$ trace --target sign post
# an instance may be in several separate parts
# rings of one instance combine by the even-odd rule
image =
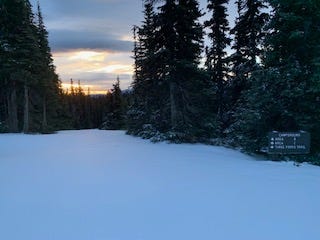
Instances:
[[[268,135],[269,146],[268,147],[268,153],[271,154],[292,155],[290,154],[306,154],[310,153],[310,133],[302,131],[298,132],[277,132],[273,131],[275,132],[270,132]]]

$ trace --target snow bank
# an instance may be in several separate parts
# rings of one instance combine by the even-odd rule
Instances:
[[[298,167],[289,162],[283,163],[258,161],[238,152],[226,148],[197,145],[172,145],[164,143],[154,144],[144,140],[125,135],[123,131],[109,131],[87,130],[85,131],[67,131],[54,135],[32,135],[10,134],[0,135],[0,239],[9,240],[178,240],[316,240],[320,239],[320,168],[306,164]]]

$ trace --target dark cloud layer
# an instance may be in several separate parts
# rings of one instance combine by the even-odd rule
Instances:
[[[133,47],[132,43],[127,40],[123,40],[123,38],[132,35],[131,30],[132,26],[139,23],[142,18],[141,10],[142,10],[141,0],[45,0],[39,1],[43,12],[45,23],[49,32],[49,37],[51,48],[55,51],[81,49],[97,49],[122,52],[125,51],[130,52]],[[36,0],[30,0],[35,6]]]
[[[143,18],[142,10],[143,10],[143,0],[40,0],[40,4],[42,8],[45,22],[49,32],[49,37],[52,49],[55,51],[79,48],[82,49],[100,49],[112,51],[132,51],[132,44],[128,41],[123,40],[124,37],[132,36],[132,25],[139,25]],[[208,0],[199,0],[201,8],[205,9]],[[35,5],[38,0],[31,0],[31,4]],[[236,14],[232,8],[231,15]],[[229,1],[234,3],[234,0]]]
[[[121,52],[129,52],[133,49],[133,44],[131,41],[119,40],[115,36],[104,34],[98,32],[74,30],[50,30],[51,35],[50,39],[51,45],[52,50],[57,52],[61,51],[65,51],[79,49],[84,49],[103,50]]]

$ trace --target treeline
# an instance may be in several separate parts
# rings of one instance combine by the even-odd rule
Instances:
[[[267,145],[267,132],[272,131],[296,131],[303,130],[311,133],[313,156],[318,156],[320,149],[320,3],[316,0],[236,0],[238,15],[231,30],[227,14],[228,0],[208,0],[206,14],[210,18],[203,23],[199,20],[205,14],[199,10],[198,0],[179,0],[145,1],[143,25],[134,27],[134,78],[131,91],[121,92],[118,78],[109,94],[98,96],[86,94],[80,84],[74,86],[73,82],[68,93],[63,91],[54,66],[48,42],[48,33],[45,28],[39,5],[34,15],[29,0],[0,0],[0,132],[38,132],[47,133],[62,129],[81,129],[88,128],[115,129],[127,129],[128,133],[157,141],[168,140],[175,142],[206,142],[241,147],[251,152],[259,151]],[[209,45],[203,41],[205,37],[210,40]]]
[[[40,7],[38,2],[35,15],[29,0],[0,0],[0,132],[51,133],[57,130],[98,128],[117,129],[124,127],[124,118],[126,95],[121,92],[118,79],[112,90],[104,95],[94,95],[86,94],[79,82],[78,86],[74,86],[72,79],[69,93],[62,90],[59,78],[56,73],[48,41],[48,33],[45,27]]]
[[[151,139],[194,142],[201,141],[217,141],[233,146],[240,146],[251,152],[258,151],[268,145],[266,136],[269,131],[309,131],[312,135],[312,153],[320,153],[320,1],[316,0],[236,0],[238,15],[231,30],[227,14],[228,0],[208,0],[206,13],[211,17],[202,24],[199,19],[204,15],[199,9],[199,3],[195,0],[145,1],[144,20],[141,26],[135,26],[133,30],[135,41],[134,53],[135,65],[133,88],[133,100],[128,112],[128,129],[129,133]],[[204,35],[210,40],[210,45],[204,46]],[[200,63],[205,53],[205,62],[202,68]]]
[[[48,132],[55,128],[56,124],[54,120],[57,116],[59,109],[60,82],[56,74],[47,40],[48,34],[43,23],[43,20],[39,5],[36,14],[33,14],[31,5],[29,1],[15,0],[1,0],[0,3],[0,119],[2,131],[17,132]]]
[[[75,87],[73,80],[70,81],[70,88],[63,95],[62,105],[65,115],[60,119],[64,119],[64,123],[62,129],[89,129],[98,128],[108,130],[114,130],[125,129],[126,125],[125,115],[130,95],[128,92],[123,92],[120,88],[120,79],[118,77],[112,89],[105,94],[94,95],[90,94],[90,89],[85,90],[81,87],[80,80]]]

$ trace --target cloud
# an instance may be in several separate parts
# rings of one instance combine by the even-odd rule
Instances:
[[[45,24],[49,33],[49,39],[50,45],[53,51],[68,51],[76,49],[100,49],[112,51],[127,52],[131,52],[133,47],[132,43],[127,36],[132,36],[132,26],[139,23],[142,17],[141,12],[141,0],[49,0],[42,0],[40,3],[42,10]],[[35,6],[37,0],[31,0],[31,3]]]
[[[52,1],[45,0],[41,0],[40,5],[45,9],[51,10],[50,12],[46,11],[49,21],[53,18],[58,18],[62,16],[71,16],[69,17],[80,16],[85,17],[90,16],[94,18],[101,17],[107,18],[118,16],[118,19],[127,15],[137,15],[135,10],[141,9],[141,0],[80,0],[50,0]],[[36,3],[37,0],[33,0],[30,2]],[[125,13],[121,16],[118,14]],[[131,9],[133,11],[127,11]]]
[[[128,87],[132,81],[133,66],[132,51],[133,47],[132,38],[132,25],[140,25],[143,18],[143,1],[139,0],[40,0],[43,15],[45,24],[49,33],[49,40],[53,53],[54,62],[57,67],[57,72],[65,84],[69,83],[70,79],[81,80],[82,84],[90,86],[92,91],[101,91],[112,87],[117,75],[120,75],[121,83],[121,87],[124,89]],[[208,0],[200,0],[201,9],[205,9]],[[31,2],[35,7],[38,0],[31,0]],[[234,15],[236,11],[232,11],[231,15]]]
[[[91,88],[91,92],[97,92],[106,91],[111,88],[118,75],[121,81],[121,86],[124,90],[129,87],[132,81],[132,74],[133,70],[132,61],[125,52],[123,53],[119,52],[87,50],[74,50],[76,51],[64,52],[55,52],[53,55],[55,64],[60,77],[63,82],[67,84],[69,83],[71,78],[76,81],[81,80],[81,84]]]
[[[142,15],[141,13],[142,9],[141,0],[65,0],[42,0],[40,3],[44,13],[44,18],[46,25],[50,28],[52,22],[58,21],[65,22],[59,26],[62,30],[67,25],[74,24],[74,26],[80,27],[85,25],[93,27],[95,29],[99,28],[104,30],[106,26],[111,29],[115,30],[115,33],[130,31],[132,25],[137,24],[142,20]],[[31,0],[35,4],[37,0]]]
[[[133,44],[131,41],[119,39],[115,36],[110,35],[97,32],[78,30],[51,30],[49,39],[51,47],[54,52],[68,51],[78,49],[82,49],[105,50],[119,52],[131,52],[133,48]]]
[[[116,80],[119,75],[120,82],[120,86],[122,90],[128,89],[131,84],[132,80],[132,76],[131,75],[123,74],[110,74],[96,73],[94,74],[81,74],[81,78],[72,78],[75,86],[78,84],[78,80],[79,82],[80,80],[82,88],[86,91],[87,91],[89,87],[91,93],[95,94],[96,93],[105,93],[109,90],[112,89],[113,85],[116,81]],[[69,79],[65,81],[64,80],[62,85],[64,89],[70,89],[70,78]]]

